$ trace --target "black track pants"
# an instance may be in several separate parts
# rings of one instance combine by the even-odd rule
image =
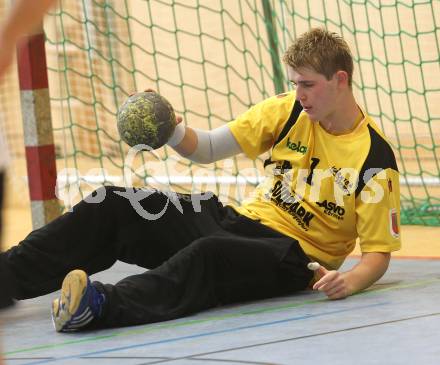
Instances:
[[[73,210],[40,229],[31,233],[19,245],[1,255],[17,280],[17,298],[22,299],[42,295],[58,289],[64,277],[69,271],[79,268],[91,274],[107,269],[117,260],[138,265],[149,270],[142,274],[130,276],[111,286],[95,282],[98,289],[104,292],[107,299],[104,314],[100,326],[121,326],[155,322],[176,318],[221,304],[257,299],[292,293],[305,288],[312,278],[312,273],[305,267],[309,261],[296,240],[285,236],[259,223],[238,214],[230,207],[223,207],[215,196],[209,193],[201,195],[167,194],[152,190],[137,190],[135,194],[143,194],[141,205],[133,207],[124,188],[106,187],[98,190],[92,196],[76,205]],[[104,199],[99,203],[86,202],[103,195]]]

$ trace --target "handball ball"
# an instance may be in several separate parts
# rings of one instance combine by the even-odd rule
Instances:
[[[119,133],[123,141],[132,146],[139,144],[143,144],[147,145],[153,149],[156,149],[164,145],[169,139],[173,133],[176,125],[176,119],[174,111],[170,103],[163,97],[157,93],[153,92],[140,92],[129,97],[120,108],[117,115],[117,125]]]

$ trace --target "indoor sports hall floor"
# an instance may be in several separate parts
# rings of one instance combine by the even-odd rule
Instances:
[[[308,291],[292,296],[228,306],[207,311],[182,319],[155,324],[72,334],[58,334],[53,329],[49,313],[50,303],[55,294],[19,303],[15,309],[3,314],[3,348],[7,364],[142,364],[315,364],[323,365],[348,364],[411,364],[440,365],[440,230],[426,227],[403,227],[405,249],[396,255],[387,274],[368,291],[340,301],[329,301],[320,293]],[[115,282],[124,276],[142,271],[134,266],[118,264],[107,271],[94,276],[99,280]],[[345,267],[353,265],[357,259],[355,255],[346,262]]]

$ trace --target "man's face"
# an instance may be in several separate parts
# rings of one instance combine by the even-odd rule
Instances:
[[[295,70],[290,66],[288,66],[287,71],[289,79],[292,82],[296,89],[296,98],[301,104],[304,110],[312,120],[325,122],[329,117],[330,119],[337,106],[338,100],[338,86],[336,74],[328,81],[325,76],[307,68],[302,68]]]

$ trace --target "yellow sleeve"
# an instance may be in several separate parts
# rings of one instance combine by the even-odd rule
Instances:
[[[360,241],[361,252],[390,252],[399,250],[401,248],[400,229],[400,206],[399,175],[398,171],[388,168],[369,179],[365,186],[356,199],[356,226]]]
[[[261,154],[265,152],[271,148],[277,136],[281,131],[282,127],[288,119],[296,96],[292,93],[287,93],[272,97],[261,102],[252,107],[233,121],[229,122],[228,125],[232,133],[245,154],[250,158],[254,160]]]

